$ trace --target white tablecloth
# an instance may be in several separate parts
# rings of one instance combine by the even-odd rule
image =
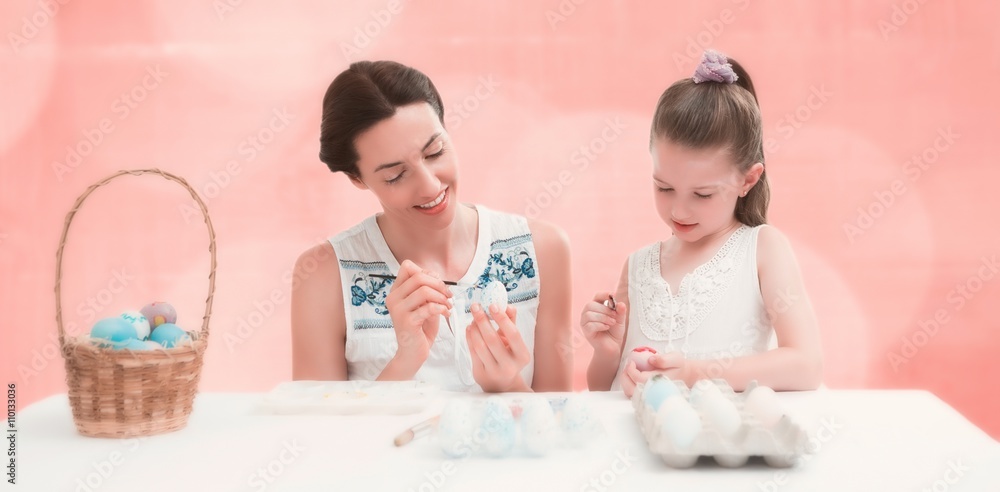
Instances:
[[[395,434],[433,414],[433,408],[415,415],[286,416],[260,415],[254,410],[262,394],[200,393],[186,429],[149,438],[117,440],[82,437],[76,433],[65,394],[53,396],[27,407],[17,417],[17,483],[15,491],[124,491],[361,490],[438,491],[442,490],[567,491],[637,490],[774,491],[1000,491],[1000,444],[930,393],[918,391],[823,391],[779,394],[785,408],[807,427],[816,451],[793,469],[773,469],[758,461],[737,469],[726,469],[709,462],[681,470],[669,468],[649,452],[636,424],[632,408],[620,393],[589,393],[607,433],[585,449],[559,449],[546,458],[486,458],[446,459],[428,438],[398,449],[391,444]]]

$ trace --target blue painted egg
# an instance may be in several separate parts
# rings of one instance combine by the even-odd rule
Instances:
[[[190,336],[178,326],[171,323],[165,323],[156,327],[152,332],[149,339],[159,344],[166,348],[171,348],[186,340],[190,340]]]
[[[145,351],[150,350],[150,347],[147,345],[149,342],[136,339],[129,339],[123,343],[114,345],[114,349],[119,350]]]
[[[498,396],[491,396],[486,401],[483,411],[483,416],[480,428],[485,437],[483,444],[483,449],[486,454],[493,457],[503,457],[509,455],[516,441],[516,427],[514,418],[509,406],[504,399]]]
[[[123,344],[131,339],[137,339],[137,334],[135,328],[127,321],[119,317],[104,318],[96,322],[91,330],[90,336],[93,338],[106,340],[110,343],[101,342],[101,347],[116,347]]]
[[[663,402],[669,398],[675,396],[681,396],[681,392],[671,380],[663,376],[655,376],[646,383],[642,396],[648,406],[655,412],[659,409]]]

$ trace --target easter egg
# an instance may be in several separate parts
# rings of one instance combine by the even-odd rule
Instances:
[[[146,340],[142,342],[145,344],[146,350],[152,350],[163,349],[164,347],[158,343],[154,341],[150,340]]]
[[[778,399],[773,389],[765,386],[759,386],[750,391],[745,400],[744,407],[748,413],[754,416],[764,427],[769,428],[774,427],[780,420],[785,413],[778,401]]]
[[[111,343],[102,343],[101,347],[116,347],[123,344],[131,339],[137,339],[137,334],[135,328],[127,321],[119,317],[104,318],[96,322],[91,330],[90,336],[93,338],[106,340]]]
[[[742,423],[742,419],[737,408],[731,400],[720,393],[706,393],[699,402],[699,408],[709,424],[717,430],[724,438],[731,439],[736,435],[740,428]]]
[[[113,347],[117,350],[122,350],[143,351],[150,350],[148,343],[150,342],[136,339],[130,339],[120,344],[117,344]]]
[[[718,386],[713,380],[705,379],[700,379],[692,387],[689,399],[691,404],[697,407],[701,399],[707,395],[712,394],[714,395],[723,396],[721,391]]]
[[[514,447],[516,436],[516,428],[514,418],[509,406],[504,399],[498,396],[491,396],[486,400],[483,412],[483,416],[480,428],[484,434],[483,449],[486,454],[493,457],[503,457],[508,455]]]
[[[534,456],[542,456],[546,455],[554,443],[557,428],[555,414],[550,404],[545,398],[538,396],[531,396],[522,404],[521,425],[522,446],[527,453]]]
[[[598,424],[597,419],[593,410],[589,403],[581,396],[574,395],[568,398],[562,412],[561,428],[566,441],[570,446],[582,446],[596,435],[598,430]]]
[[[148,338],[150,331],[150,324],[144,315],[137,311],[126,311],[121,314],[120,317],[131,324],[135,328],[139,341]]]
[[[449,401],[442,411],[437,428],[437,437],[443,453],[452,458],[465,458],[472,452],[469,444],[472,440],[474,427],[471,403],[467,399],[456,398]]]
[[[635,363],[637,369],[642,372],[654,370],[655,369],[649,362],[649,358],[657,353],[656,350],[650,347],[641,346],[633,349],[629,354],[629,359]]]
[[[161,345],[165,348],[171,348],[186,340],[190,340],[190,336],[178,326],[171,323],[165,323],[156,327],[152,332],[149,339]]]
[[[477,297],[476,301],[481,305],[491,319],[489,308],[491,305],[495,305],[502,311],[506,310],[508,303],[507,291],[505,285],[501,282],[493,280],[477,290]]]
[[[174,324],[177,320],[177,316],[176,311],[173,306],[165,302],[159,301],[148,304],[141,309],[141,313],[148,321],[152,329],[166,323]]]
[[[664,435],[676,449],[684,449],[690,446],[701,432],[702,428],[702,423],[698,414],[690,404],[682,398],[671,398],[661,406],[656,415],[656,423]]]
[[[653,376],[645,385],[643,390],[642,397],[651,410],[656,412],[665,401],[675,396],[681,396],[681,392],[671,380],[664,376]]]

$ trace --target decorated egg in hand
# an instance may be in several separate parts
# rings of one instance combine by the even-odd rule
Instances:
[[[173,306],[165,302],[154,302],[145,306],[141,309],[141,313],[148,321],[152,330],[159,326],[166,323],[174,324],[177,320],[177,315]]]
[[[110,318],[104,318],[96,322],[91,330],[90,337],[105,340],[111,343],[101,343],[102,348],[112,346],[117,347],[122,345],[130,339],[137,339],[136,329],[127,321],[119,317],[114,317]]]
[[[178,326],[171,323],[166,323],[156,327],[152,332],[150,336],[150,340],[155,342],[166,348],[172,348],[186,340],[190,340],[190,336]]]
[[[149,336],[151,327],[146,317],[138,311],[126,311],[121,314],[120,317],[131,324],[135,328],[138,340],[145,340]]]
[[[649,358],[657,353],[655,349],[645,346],[641,346],[633,349],[629,354],[629,359],[635,363],[637,369],[642,372],[651,371],[655,369],[649,362]]]
[[[487,316],[491,318],[489,307],[496,304],[500,311],[505,311],[508,304],[508,300],[507,291],[505,285],[501,282],[493,280],[477,290],[478,297],[477,301],[486,312]]]

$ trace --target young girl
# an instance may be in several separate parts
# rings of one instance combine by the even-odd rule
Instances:
[[[293,379],[317,380],[426,380],[450,391],[569,391],[572,359],[559,350],[570,343],[570,288],[568,243],[562,231],[548,224],[459,202],[458,159],[444,124],[443,104],[435,87],[423,73],[396,62],[354,62],[332,82],[323,100],[319,158],[334,172],[343,172],[357,188],[374,193],[383,211],[303,253],[295,266],[292,302]],[[506,311],[475,303],[471,291],[493,280],[504,284],[510,304]],[[498,329],[493,327],[484,310],[488,310]]]
[[[657,372],[690,385],[703,378],[724,378],[739,392],[752,380],[779,390],[815,389],[822,379],[822,356],[817,323],[789,242],[776,228],[765,225],[769,194],[762,147],[762,121],[751,79],[739,64],[710,49],[704,54],[692,78],[677,81],[659,97],[649,138],[653,164],[652,182],[657,212],[674,234],[628,256],[613,302],[608,293],[598,293],[581,314],[582,330],[595,351],[587,373],[591,390],[623,389],[629,397],[637,384]],[[650,359],[653,371],[640,372],[628,354],[642,345],[655,349],[659,354]]]

